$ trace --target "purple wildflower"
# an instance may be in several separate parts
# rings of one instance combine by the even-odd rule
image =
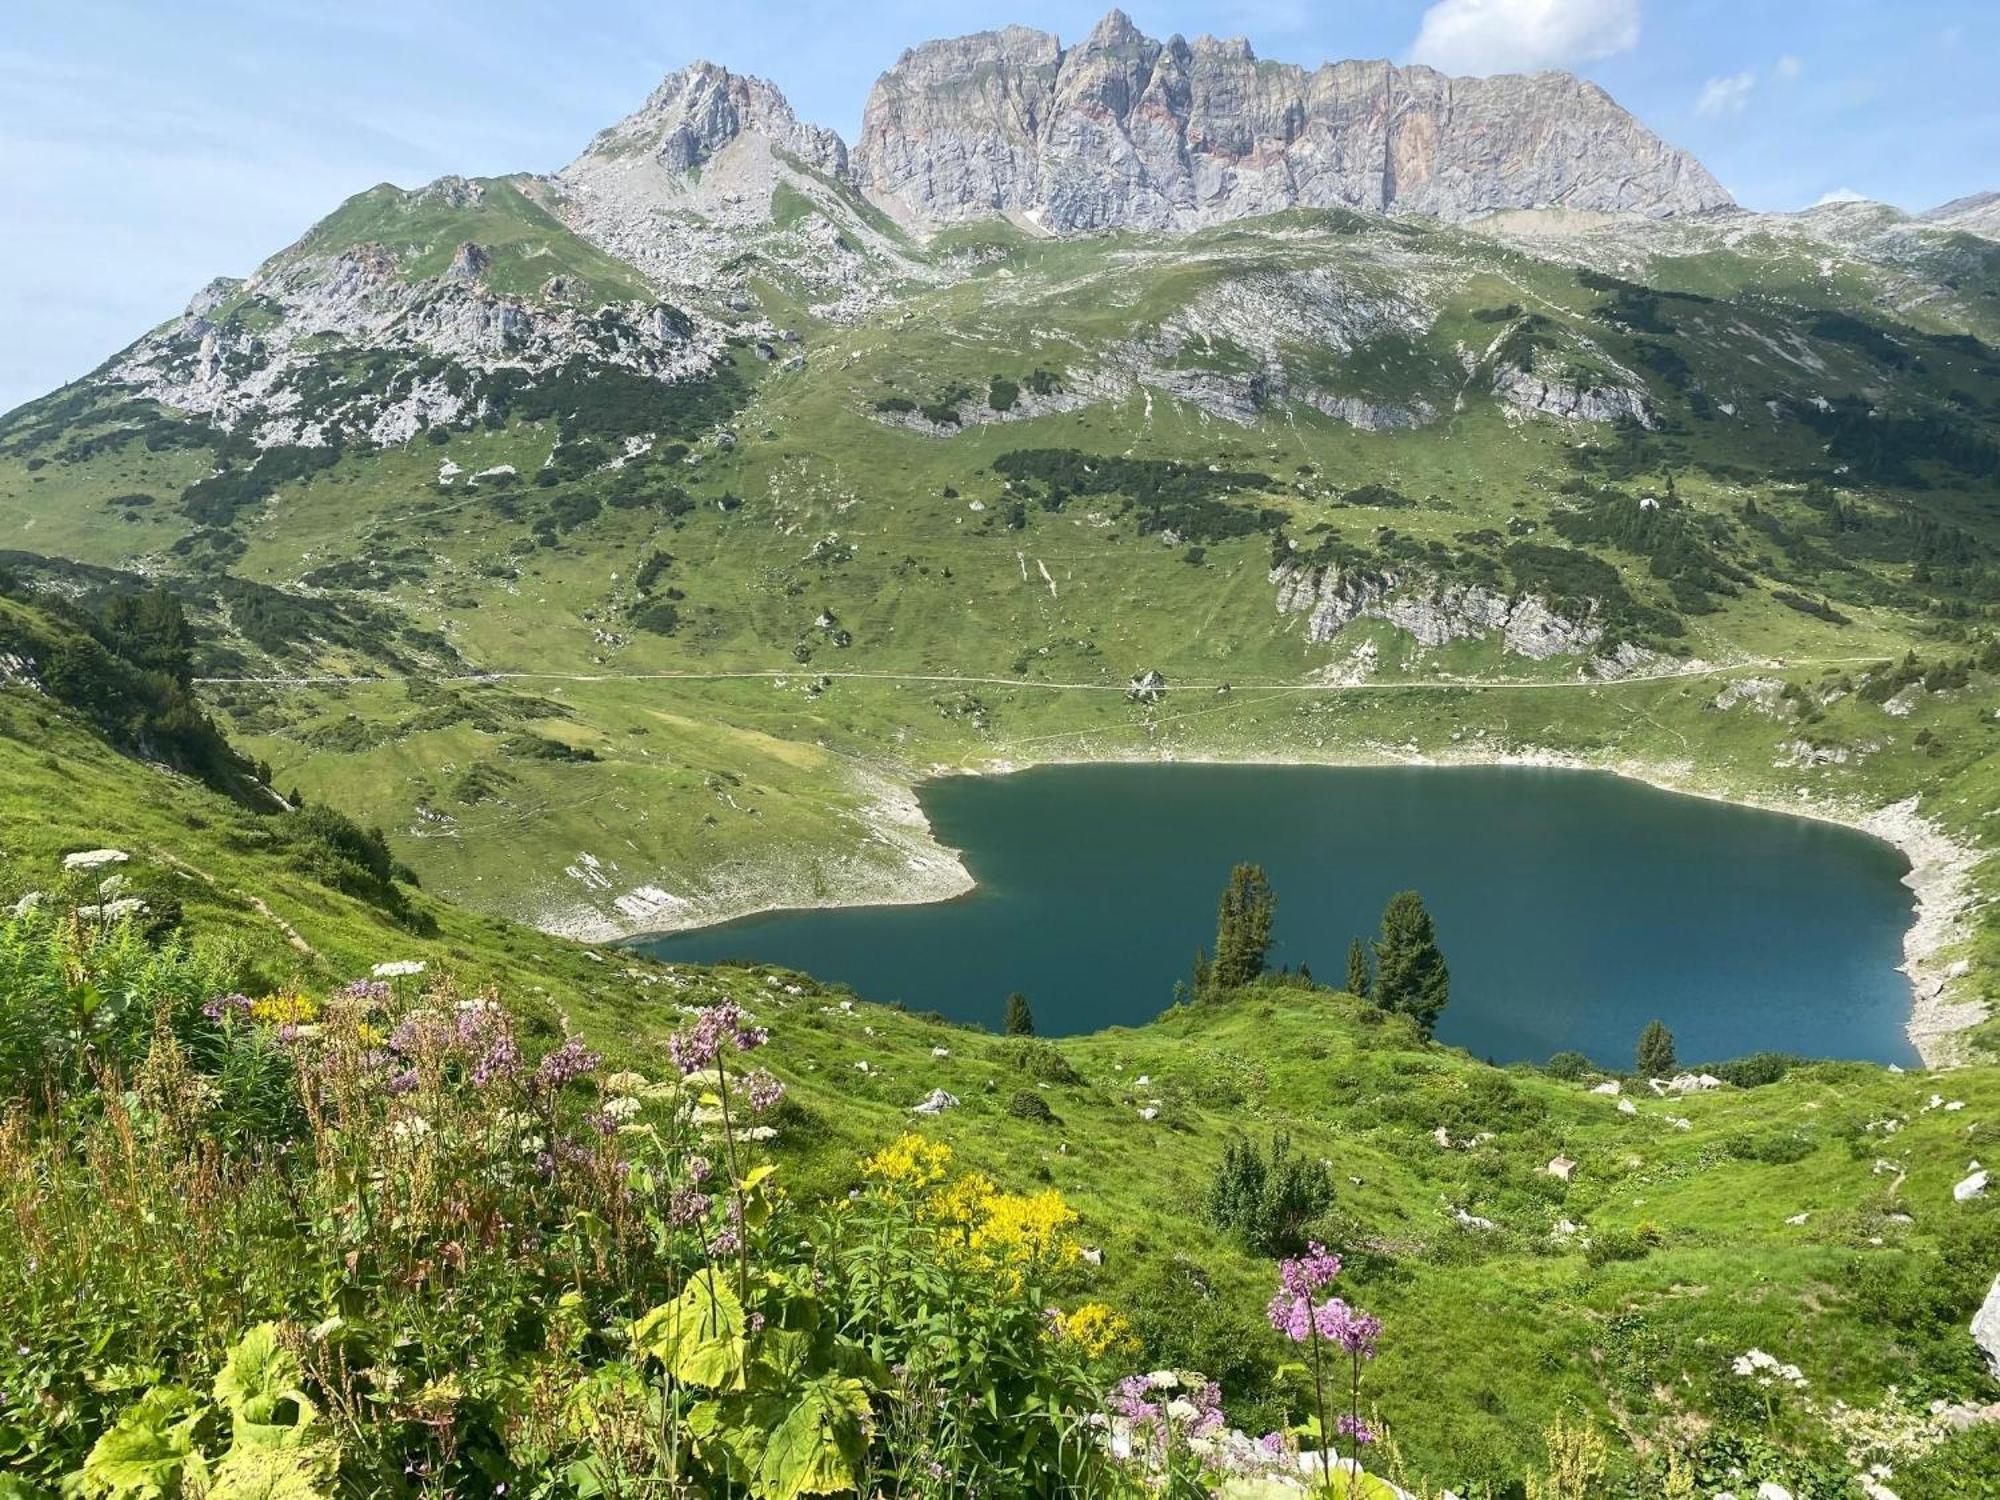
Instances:
[[[712,1163],[705,1157],[697,1155],[689,1158],[687,1162],[687,1169],[689,1180],[698,1185],[706,1181],[713,1171]]]
[[[1338,1255],[1328,1251],[1317,1240],[1308,1244],[1307,1253],[1304,1257],[1283,1259],[1280,1266],[1280,1285],[1286,1293],[1296,1296],[1305,1296],[1324,1288],[1338,1276],[1342,1263]]]
[[[734,1228],[725,1228],[709,1240],[707,1250],[710,1255],[718,1258],[736,1254],[741,1248],[742,1243],[740,1235]]]
[[[669,1200],[667,1208],[667,1220],[669,1225],[676,1228],[687,1227],[703,1222],[709,1215],[713,1205],[708,1196],[691,1189],[681,1189],[673,1193]]]
[[[768,1042],[768,1030],[750,1025],[741,1007],[735,1001],[725,1001],[700,1010],[693,1021],[669,1037],[669,1052],[675,1064],[685,1076],[714,1065],[724,1045],[728,1044],[738,1051],[750,1051]]]
[[[586,1048],[579,1038],[571,1036],[558,1047],[545,1054],[535,1072],[533,1081],[540,1088],[554,1090],[594,1072],[601,1063],[601,1055]]]
[[[392,1095],[402,1095],[414,1090],[418,1083],[418,1074],[413,1068],[394,1075],[387,1080],[384,1086],[386,1092]]]
[[[248,996],[238,993],[232,993],[211,998],[202,1008],[203,1016],[212,1021],[221,1021],[225,1016],[249,1013],[254,1003]]]
[[[391,988],[387,983],[366,979],[357,979],[347,983],[335,992],[336,998],[351,1001],[360,1001],[378,1005],[387,1002],[391,996]]]
[[[471,1080],[475,1085],[483,1087],[515,1076],[519,1069],[521,1057],[517,1042],[509,1032],[501,1031],[489,1044],[471,1071]]]
[[[1365,1421],[1351,1413],[1341,1415],[1336,1424],[1336,1434],[1350,1438],[1357,1444],[1370,1444],[1376,1440],[1373,1430]]]
[[[758,1068],[738,1080],[734,1080],[733,1085],[745,1097],[752,1112],[762,1114],[773,1108],[785,1097],[786,1085],[767,1070]]]

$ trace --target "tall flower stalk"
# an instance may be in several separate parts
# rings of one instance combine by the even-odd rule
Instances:
[[[1361,1449],[1375,1437],[1360,1415],[1360,1366],[1375,1356],[1381,1321],[1336,1296],[1314,1301],[1340,1274],[1341,1259],[1314,1241],[1305,1256],[1281,1261],[1279,1288],[1267,1306],[1267,1315],[1273,1329],[1309,1351],[1313,1379],[1323,1484],[1331,1492],[1331,1464],[1341,1436],[1350,1440],[1353,1475],[1361,1474]],[[1331,1424],[1327,1398],[1327,1345],[1345,1354],[1349,1363],[1347,1411]]]

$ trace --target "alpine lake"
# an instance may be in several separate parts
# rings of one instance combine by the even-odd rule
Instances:
[[[1009,991],[1028,995],[1040,1033],[1060,1036],[1146,1022],[1172,1003],[1199,946],[1212,944],[1217,899],[1233,862],[1261,863],[1278,897],[1271,962],[1342,984],[1350,938],[1372,936],[1389,895],[1416,888],[1432,912],[1453,979],[1439,1039],[1504,1064],[1575,1048],[1604,1066],[1629,1067],[1640,1028],[1657,1016],[1674,1032],[1683,1062],[1719,1061],[1762,1050],[1910,1065],[1910,984],[1897,969],[1913,907],[1904,856],[1889,844],[1837,825],[1667,792],[1606,773],[1509,767],[1387,768],[1185,764],[1097,764],[935,779],[920,790],[936,839],[959,852],[978,886],[960,898],[927,904],[782,910],[641,942],[669,963],[745,959],[797,968],[874,1000],[998,1027]]]

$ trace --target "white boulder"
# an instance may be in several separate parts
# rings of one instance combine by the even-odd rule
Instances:
[[[1976,1345],[1984,1355],[1996,1379],[2000,1379],[2000,1274],[1996,1276],[1983,1303],[1971,1322],[1971,1332]]]
[[[1954,1186],[1953,1195],[1955,1201],[1966,1202],[1984,1195],[1988,1186],[1990,1173],[1983,1168],[1973,1172]]]
[[[946,1090],[939,1088],[933,1090],[921,1101],[913,1107],[913,1112],[923,1115],[934,1116],[958,1105],[960,1101]]]

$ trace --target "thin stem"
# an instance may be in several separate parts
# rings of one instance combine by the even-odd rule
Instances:
[[[746,1234],[747,1225],[742,1196],[742,1183],[728,1101],[728,1079],[719,1050],[716,1057],[719,1094],[723,1119],[725,1145],[730,1167],[732,1200],[734,1205],[733,1231],[737,1240],[739,1298],[747,1307],[748,1297],[747,1239]]]
[[[1312,1352],[1323,1483],[1330,1497],[1331,1491],[1330,1453],[1333,1447],[1333,1438],[1327,1423],[1322,1350],[1314,1311],[1307,1296],[1306,1311],[1309,1342]]]

